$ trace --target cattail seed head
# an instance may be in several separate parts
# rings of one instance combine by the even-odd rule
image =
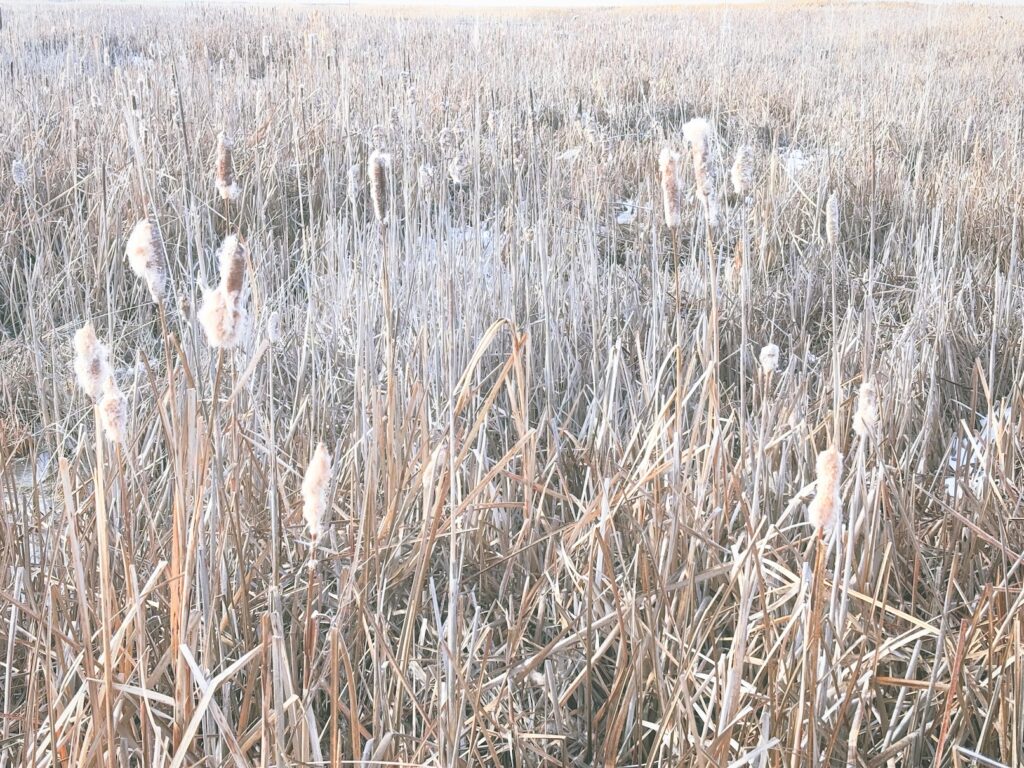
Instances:
[[[236,342],[234,304],[230,297],[219,286],[213,289],[204,288],[202,303],[197,313],[197,317],[203,329],[210,346],[216,348],[232,348]]]
[[[279,344],[282,338],[281,319],[279,312],[275,310],[271,314],[267,323],[267,339],[270,344]]]
[[[79,385],[91,399],[98,400],[102,395],[104,383],[111,377],[111,371],[109,363],[109,350],[97,337],[92,323],[89,322],[75,333],[73,340],[73,345],[75,350],[74,369]]]
[[[388,181],[387,176],[391,161],[391,155],[375,150],[370,156],[368,163],[368,173],[370,180],[370,190],[376,219],[382,222],[386,220],[388,211]]]
[[[12,179],[16,186],[24,186],[28,179],[28,171],[23,161],[19,159],[15,159],[12,163],[11,171]]]
[[[449,162],[448,169],[449,178],[454,186],[459,187],[466,186],[469,182],[470,161],[460,152]]]
[[[747,145],[739,146],[731,171],[731,180],[735,193],[742,197],[747,197],[752,193],[754,169],[753,164],[753,149]]]
[[[679,226],[681,219],[683,192],[682,188],[681,155],[668,147],[663,147],[659,157],[659,166],[663,199],[664,211],[666,225],[671,228]]]
[[[245,245],[234,235],[229,235],[223,242],[218,252],[220,272],[220,283],[215,289],[203,288],[203,302],[196,315],[211,347],[229,349],[233,348],[239,344],[248,328],[248,314],[244,306],[246,296],[245,283],[247,252]]]
[[[840,488],[843,464],[842,455],[834,446],[818,454],[816,463],[817,481],[816,493],[807,510],[808,521],[816,530],[828,533],[837,524],[841,511],[841,503]]]
[[[235,175],[232,154],[234,141],[222,131],[217,134],[217,152],[215,174],[215,185],[222,200],[236,200],[240,192]]]
[[[314,541],[319,538],[327,505],[327,487],[330,481],[331,469],[331,456],[324,444],[319,443],[307,468],[301,487],[301,493],[303,500],[303,516],[311,537]]]
[[[690,145],[691,156],[694,168],[696,193],[704,206],[709,225],[713,227],[717,226],[718,214],[717,181],[718,175],[713,156],[715,134],[712,127],[708,121],[703,118],[695,118],[683,125],[683,133]]]
[[[107,439],[113,443],[124,444],[127,440],[128,405],[127,400],[118,387],[113,376],[109,376],[104,383],[103,396],[99,404],[99,414],[102,427]]]
[[[163,258],[160,234],[155,222],[147,218],[139,221],[132,230],[126,243],[126,255],[132,270],[138,277],[144,280],[154,301],[160,303],[166,292],[166,271]]]
[[[857,406],[853,419],[853,431],[862,438],[870,438],[876,435],[878,424],[878,407],[877,390],[875,384],[869,380],[865,380],[860,387]]]
[[[829,247],[835,248],[839,240],[840,228],[840,219],[839,202],[837,194],[834,192],[829,195],[826,206],[826,237]]]
[[[244,285],[247,260],[247,248],[240,240],[237,235],[228,235],[222,242],[218,255],[218,260],[220,272],[221,284],[229,294],[241,295]]]
[[[762,371],[766,374],[771,374],[777,370],[780,356],[780,350],[778,346],[773,343],[769,343],[760,349],[759,357],[759,361]]]

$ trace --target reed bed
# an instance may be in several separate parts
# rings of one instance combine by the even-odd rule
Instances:
[[[0,21],[0,178],[0,766],[397,766],[1020,766],[1024,760],[1024,522],[1021,511],[1024,386],[1020,228],[1024,13],[1010,8],[838,6],[458,15],[209,5],[4,7]]]

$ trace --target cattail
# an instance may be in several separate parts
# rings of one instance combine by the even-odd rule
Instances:
[[[220,272],[221,284],[229,295],[240,296],[242,292],[246,272],[247,256],[246,246],[239,239],[236,235],[229,235],[224,239],[218,252],[218,260]]]
[[[759,362],[763,372],[767,375],[776,371],[778,366],[780,353],[779,347],[773,343],[769,343],[760,349],[759,358]]]
[[[752,191],[753,183],[753,151],[750,146],[744,145],[739,147],[731,171],[731,178],[733,187],[736,194],[742,197],[749,196]]]
[[[222,131],[217,134],[217,155],[215,173],[215,185],[220,195],[223,200],[235,200],[239,196],[240,190],[236,181],[232,156],[233,140]]]
[[[75,350],[74,369],[79,385],[91,399],[97,400],[101,397],[106,380],[111,377],[108,348],[98,340],[92,322],[88,322],[74,334],[73,345]]]
[[[691,156],[694,168],[696,192],[698,197],[704,205],[709,225],[713,227],[717,225],[718,211],[717,188],[717,171],[712,157],[714,138],[713,129],[706,119],[696,118],[683,125],[683,133],[690,145]]]
[[[826,238],[829,246],[834,248],[838,242],[839,238],[840,220],[838,195],[834,192],[829,195],[826,206]]]
[[[327,503],[327,487],[330,479],[331,469],[331,456],[324,444],[320,443],[317,447],[306,471],[301,487],[301,492],[303,500],[303,516],[312,539],[316,541],[320,534]]]
[[[282,334],[280,313],[276,310],[271,313],[267,323],[267,339],[270,344],[278,344],[282,338]]]
[[[243,337],[248,326],[248,314],[240,301],[226,291],[223,285],[213,289],[204,288],[202,305],[196,315],[212,348],[230,349],[236,347]]]
[[[681,221],[682,192],[681,155],[667,147],[663,147],[659,157],[659,166],[663,198],[665,221],[667,226],[671,228],[678,227]]]
[[[104,383],[103,396],[99,404],[99,414],[102,427],[107,439],[113,443],[124,444],[127,439],[127,432],[128,410],[127,400],[118,387],[113,376],[109,376]]]
[[[835,447],[831,447],[819,453],[816,464],[817,478],[816,495],[807,507],[808,522],[817,530],[827,533],[834,527],[841,512],[840,486],[842,471],[842,456]]]
[[[370,190],[376,219],[381,222],[385,221],[387,217],[388,200],[387,173],[391,163],[391,158],[389,154],[376,150],[369,156],[368,167],[368,173],[370,180]]]
[[[449,162],[448,169],[449,177],[454,185],[459,187],[467,185],[469,182],[470,161],[460,152]]]
[[[126,255],[132,270],[137,276],[144,280],[154,301],[161,302],[166,291],[166,273],[162,253],[162,246],[159,231],[154,222],[149,219],[142,219],[135,225],[130,234],[126,246]]]
[[[878,404],[876,387],[872,381],[868,380],[863,382],[860,388],[857,406],[853,419],[853,429],[856,434],[863,438],[873,437],[876,433],[878,422]]]
[[[15,159],[12,164],[11,171],[12,178],[16,186],[24,186],[28,179],[28,172],[24,162],[19,159]]]
[[[245,292],[246,248],[236,235],[229,235],[223,242],[218,252],[220,271],[220,283],[215,289],[203,287],[203,303],[196,315],[211,347],[229,349],[238,345],[248,328],[248,314],[244,306]]]
[[[349,167],[347,174],[347,197],[348,201],[351,205],[355,205],[359,198],[361,190],[361,168],[358,164],[354,164]]]

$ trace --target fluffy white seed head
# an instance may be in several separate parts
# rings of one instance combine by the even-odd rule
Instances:
[[[331,470],[331,456],[324,444],[320,443],[315,450],[304,476],[301,488],[301,493],[303,501],[303,517],[310,535],[314,541],[319,538],[327,505],[327,488],[330,480]]]
[[[762,371],[766,374],[770,374],[777,370],[779,362],[780,350],[778,346],[773,343],[769,343],[760,349],[759,357],[759,361]]]
[[[161,302],[166,292],[166,274],[159,231],[150,219],[141,219],[132,230],[126,243],[126,255],[133,272],[145,282],[154,301]]]
[[[840,488],[843,464],[842,454],[833,446],[818,454],[816,463],[817,481],[816,493],[807,510],[808,522],[817,530],[828,534],[838,522],[841,512],[841,503]]]
[[[217,154],[215,172],[215,185],[220,196],[224,200],[236,200],[240,192],[235,175],[232,153],[234,141],[222,131],[217,134]]]
[[[11,171],[12,179],[17,186],[21,186],[25,185],[28,179],[28,171],[23,161],[19,159],[15,159],[12,163]]]
[[[462,153],[458,153],[449,163],[448,168],[448,173],[452,183],[456,186],[464,186],[469,184],[470,171],[471,167],[470,162]]]
[[[867,380],[862,383],[859,392],[857,407],[853,419],[853,428],[855,433],[863,438],[873,437],[877,434],[878,420],[878,405],[877,390],[873,381]]]
[[[731,180],[735,193],[743,198],[752,194],[754,170],[753,163],[754,159],[753,150],[749,145],[742,145],[737,151],[731,171]]]
[[[703,118],[695,118],[686,123],[683,127],[684,136],[689,143],[695,176],[695,191],[704,206],[709,226],[716,227],[718,220],[718,204],[717,189],[718,173],[714,158],[715,133],[709,122]]]
[[[248,327],[248,315],[240,299],[221,285],[213,289],[204,288],[202,304],[196,315],[203,329],[210,346],[214,348],[232,349],[238,345],[243,338]]]
[[[662,150],[659,156],[659,167],[665,219],[666,225],[671,228],[679,226],[681,220],[683,193],[682,187],[681,158],[679,153],[666,146]]]
[[[840,229],[840,219],[839,202],[837,194],[834,192],[829,195],[826,206],[826,238],[829,246],[834,248],[839,241]]]
[[[118,387],[114,379],[111,375],[104,383],[103,396],[99,404],[99,410],[100,420],[104,433],[109,441],[118,444],[124,444],[127,440],[128,408],[127,400]]]
[[[243,339],[248,328],[248,314],[245,307],[247,250],[243,242],[235,235],[229,235],[224,239],[217,253],[220,272],[220,283],[215,289],[203,288],[203,302],[196,315],[211,347],[229,349],[236,347]]]
[[[271,314],[267,323],[267,339],[270,344],[279,344],[282,338],[281,318],[279,312],[275,310]]]
[[[376,219],[381,222],[387,220],[388,208],[388,174],[391,164],[391,155],[376,150],[370,154],[368,162],[368,173],[370,181],[370,190]]]
[[[104,384],[111,376],[111,371],[109,363],[109,350],[97,337],[92,323],[89,322],[75,333],[73,340],[73,344],[75,352],[74,369],[79,385],[91,399],[98,400],[102,395]]]

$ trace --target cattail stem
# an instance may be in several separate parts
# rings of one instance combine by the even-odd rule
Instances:
[[[96,463],[94,479],[100,601],[102,629],[100,633],[103,653],[103,681],[102,712],[107,741],[106,764],[111,768],[117,765],[113,724],[113,703],[116,697],[113,682],[113,661],[111,639],[114,632],[111,575],[109,559],[110,552],[106,496],[104,441],[99,410],[94,407],[95,429],[95,451]]]

